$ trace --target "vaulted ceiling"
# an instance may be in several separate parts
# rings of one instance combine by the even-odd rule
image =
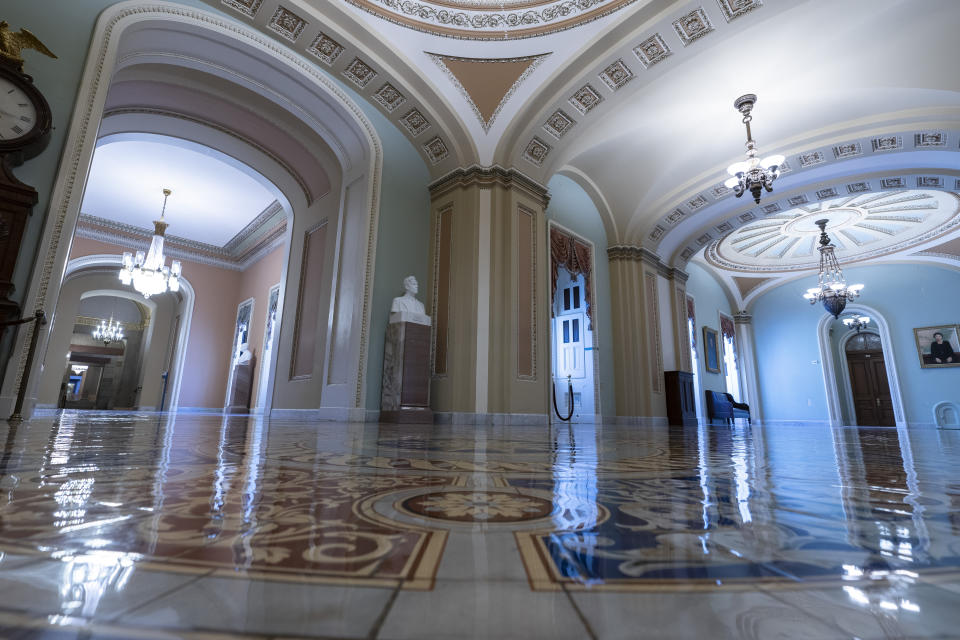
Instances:
[[[954,0],[848,0],[703,0],[696,2],[649,0],[205,0],[304,55],[372,103],[412,140],[437,178],[459,166],[498,164],[515,167],[546,184],[555,173],[568,175],[586,189],[601,210],[610,244],[639,244],[657,251],[664,259],[680,265],[738,229],[771,215],[855,195],[906,189],[960,190],[960,76],[951,67],[960,54],[955,28],[960,21],[960,5]],[[726,165],[743,158],[744,130],[732,101],[748,91],[759,95],[752,126],[762,154],[783,153],[788,159],[785,173],[758,206],[747,197],[737,199],[722,186]]]

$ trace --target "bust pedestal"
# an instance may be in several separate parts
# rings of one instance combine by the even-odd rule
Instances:
[[[408,311],[391,312],[387,329],[384,356],[381,402],[381,422],[433,424],[433,413],[429,406],[430,374],[429,366],[431,318],[427,315]]]
[[[245,413],[249,412],[251,402],[253,381],[254,360],[252,356],[251,358],[245,362],[234,364],[234,373],[229,404],[227,408],[227,413]]]

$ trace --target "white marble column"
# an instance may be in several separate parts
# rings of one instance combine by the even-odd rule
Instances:
[[[758,385],[756,360],[752,327],[752,315],[740,309],[734,316],[739,363],[740,386],[743,396],[742,401],[749,404],[752,420],[762,420],[761,404]]]

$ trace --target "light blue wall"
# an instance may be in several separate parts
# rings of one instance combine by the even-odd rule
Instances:
[[[409,275],[415,275],[422,288],[418,297],[426,303],[425,288],[429,271],[430,199],[427,187],[430,181],[430,174],[421,155],[395,125],[364,99],[341,83],[341,87],[345,89],[373,123],[380,137],[383,150],[382,181],[369,345],[368,350],[366,408],[379,410],[385,335],[392,298],[403,294],[402,279]]]
[[[705,348],[702,328],[705,326],[718,331],[718,342],[720,338],[719,312],[733,316],[729,299],[719,281],[706,269],[691,261],[686,268],[689,278],[686,284],[686,293],[694,298],[695,306],[697,352],[699,367],[698,373],[700,382],[701,393],[706,390],[726,391],[726,385],[723,373],[722,344],[720,355],[720,373],[708,373],[705,368]]]
[[[931,424],[933,406],[943,400],[960,401],[960,367],[947,369],[921,369],[912,329],[920,327],[960,323],[960,272],[944,267],[915,264],[871,265],[844,269],[848,281],[866,284],[862,296],[857,302],[875,309],[885,318],[889,328],[907,422],[918,424]],[[765,420],[827,420],[829,416],[818,343],[817,326],[824,312],[821,306],[811,307],[801,297],[804,291],[816,282],[812,276],[791,282],[762,295],[752,307],[760,391]]]
[[[594,245],[595,270],[593,295],[595,308],[594,319],[594,346],[599,349],[600,376],[599,380],[601,412],[605,415],[615,415],[615,407],[612,353],[613,348],[610,300],[610,286],[609,263],[606,253],[608,243],[600,214],[587,193],[574,181],[564,176],[556,175],[548,182],[550,202],[546,212],[547,220],[555,222],[590,240]]]

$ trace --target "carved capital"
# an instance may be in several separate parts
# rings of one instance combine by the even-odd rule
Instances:
[[[735,324],[740,325],[748,325],[752,324],[752,315],[743,310],[740,310],[733,315]]]
[[[487,167],[474,165],[466,168],[458,168],[427,186],[432,198],[435,199],[455,189],[473,186],[483,189],[488,189],[498,186],[508,189],[519,189],[540,203],[545,210],[549,202],[549,195],[546,187],[514,168],[506,169],[498,165]]]

